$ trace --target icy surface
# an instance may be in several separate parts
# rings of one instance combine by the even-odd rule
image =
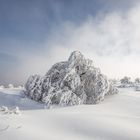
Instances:
[[[79,51],[74,51],[76,52],[72,52],[72,53],[67,61],[54,64],[51,69],[47,72],[45,76],[41,77],[37,75],[30,76],[25,86],[27,92],[26,94],[33,100],[45,102],[48,106],[52,104],[56,104],[62,106],[70,105],[85,104],[94,104],[98,103],[103,100],[104,100],[105,95],[114,94],[118,92],[116,88],[113,87],[113,86],[103,74],[101,74],[100,69],[94,67],[92,60],[86,59],[85,58]]]

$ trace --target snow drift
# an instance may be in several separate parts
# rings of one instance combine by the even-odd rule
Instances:
[[[69,61],[61,62],[57,63],[53,65],[51,69],[47,72],[45,76],[41,77],[42,76],[36,75],[30,76],[25,85],[26,90],[26,94],[32,99],[38,101],[39,101],[46,103],[49,107],[49,105],[56,104],[62,106],[72,105],[83,104],[94,104],[98,103],[104,99],[105,95],[108,95],[117,93],[118,91],[108,80],[105,75],[101,74],[101,73],[99,68],[95,68],[92,60],[86,59],[85,58],[79,51],[74,51],[70,56],[68,60]]]

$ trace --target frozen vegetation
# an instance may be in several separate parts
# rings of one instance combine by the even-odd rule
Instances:
[[[111,79],[110,82],[112,82],[113,85],[118,88],[130,88],[136,91],[140,91],[140,78],[136,78],[136,79],[132,81],[131,78],[132,77],[129,77],[125,76],[125,77],[119,80],[118,78],[118,80],[114,79]]]
[[[36,101],[40,101],[46,103],[47,107],[48,106],[55,104],[62,106],[72,105],[85,104],[94,104],[98,103],[104,99],[106,95],[115,94],[119,91],[108,81],[108,80],[106,76],[105,76],[101,73],[99,68],[95,68],[92,60],[86,59],[85,58],[79,51],[74,51],[70,56],[68,60],[69,61],[61,62],[57,63],[53,65],[51,69],[47,72],[45,76],[41,77],[42,76],[36,75],[30,76],[25,86],[26,90],[26,94],[32,99]]]

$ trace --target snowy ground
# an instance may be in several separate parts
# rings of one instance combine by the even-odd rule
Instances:
[[[131,89],[120,89],[120,93],[112,96],[107,97],[105,101],[99,104],[95,105],[83,105],[71,107],[59,108],[52,109],[48,110],[49,109],[44,109],[44,105],[37,103],[26,98],[25,99],[21,91],[22,90],[14,89],[0,89],[0,106],[4,105],[10,108],[17,106],[21,109],[21,115],[11,114],[6,114],[2,111],[0,111],[0,140],[40,140],[38,139],[45,140],[140,140],[140,92],[137,92]]]

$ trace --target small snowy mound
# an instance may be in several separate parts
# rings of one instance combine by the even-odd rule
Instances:
[[[21,114],[20,109],[19,111],[19,107],[15,107],[15,109],[13,109],[13,113],[18,115]]]
[[[6,106],[2,106],[1,108],[0,106],[0,111],[4,112],[6,114],[13,114],[20,115],[21,113],[19,109],[19,107],[16,107],[12,109],[10,109]]]
[[[14,89],[14,85],[13,84],[9,84],[8,87],[10,89]]]
[[[6,112],[10,111],[8,109],[8,107],[4,106],[3,106],[1,108],[0,106],[0,110]]]
[[[0,90],[4,89],[4,86],[2,84],[0,87]]]
[[[47,104],[48,106],[54,104],[60,105],[63,106],[71,105],[84,104],[94,104],[98,103],[104,99],[105,95],[114,94],[118,92],[119,91],[115,88],[113,86],[107,79],[102,73],[101,75],[100,69],[94,67],[93,62],[92,60],[86,59],[85,58],[79,51],[74,51],[70,56],[68,60],[68,61],[57,63],[47,72],[45,76],[41,77],[37,75],[30,76],[25,86],[27,92],[26,93],[30,98],[34,100],[43,102]]]

